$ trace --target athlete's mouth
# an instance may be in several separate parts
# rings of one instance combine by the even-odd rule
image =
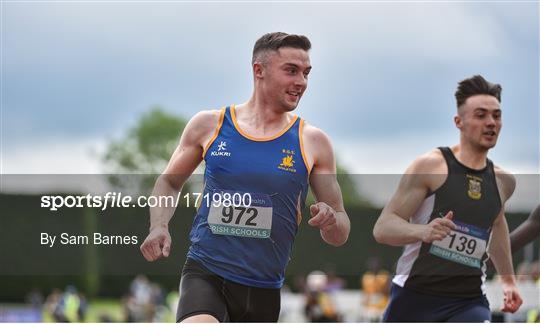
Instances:
[[[296,91],[287,91],[287,95],[288,94],[292,96],[299,97],[301,93]]]
[[[491,136],[495,136],[496,134],[496,132],[494,131],[489,131],[482,133],[485,135]]]

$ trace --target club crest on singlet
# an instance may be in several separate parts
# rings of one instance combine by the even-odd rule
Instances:
[[[482,178],[475,176],[474,176],[467,174],[466,176],[468,180],[468,195],[471,199],[478,200],[480,199],[482,195],[481,190]]]
[[[290,172],[296,172],[296,170],[294,167],[295,160],[294,159],[295,151],[293,150],[286,149],[282,149],[282,154],[284,155],[281,160],[281,162],[278,166],[278,169]]]

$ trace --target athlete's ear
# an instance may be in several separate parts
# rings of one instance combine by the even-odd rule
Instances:
[[[260,62],[256,62],[253,64],[253,68],[254,78],[257,79],[261,79],[263,78],[264,68],[263,64]]]
[[[459,114],[454,117],[454,121],[457,128],[461,130],[462,128],[462,119],[459,115]]]

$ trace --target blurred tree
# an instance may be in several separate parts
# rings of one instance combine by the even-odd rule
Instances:
[[[110,142],[103,157],[109,182],[115,187],[123,189],[133,193],[149,193],[157,177],[165,168],[178,143],[180,137],[186,125],[186,119],[166,112],[158,105],[143,114],[135,126],[129,129],[124,137]]]

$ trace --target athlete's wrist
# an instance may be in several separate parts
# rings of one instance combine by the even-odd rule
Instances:
[[[168,224],[166,223],[158,223],[154,224],[151,224],[149,230],[149,232],[151,232],[156,229],[159,228],[160,228],[164,229],[168,231]]]
[[[515,275],[500,275],[500,278],[503,284],[510,286],[515,286],[516,284],[516,280]]]
[[[410,224],[414,226],[411,229],[411,234],[416,240],[417,241],[425,242],[426,238],[426,231],[428,227],[427,225],[415,224]]]

